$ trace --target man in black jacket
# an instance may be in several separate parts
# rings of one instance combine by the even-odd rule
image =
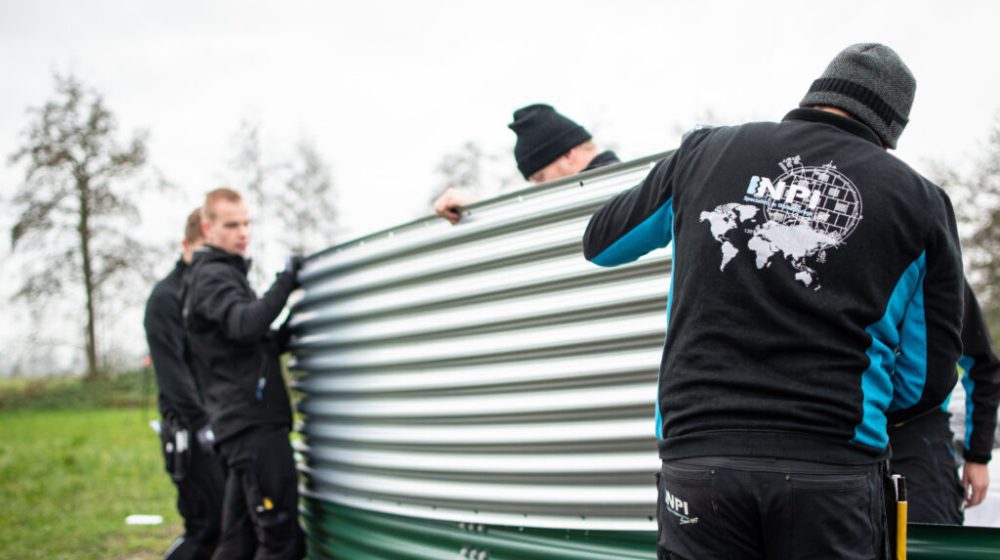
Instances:
[[[990,481],[988,466],[992,452],[997,421],[998,402],[1000,398],[1000,363],[992,347],[992,340],[974,293],[966,281],[964,293],[964,314],[962,330],[963,354],[958,363],[965,395],[965,430],[962,442],[964,462],[961,479],[958,478],[955,451],[947,406],[934,410],[903,424],[891,426],[888,432],[892,449],[892,471],[907,478],[909,520],[913,522],[961,525],[964,519],[964,508],[979,505],[986,496]]]
[[[227,471],[222,527],[222,536],[214,558],[223,559],[290,560],[302,558],[305,552],[304,536],[298,522],[297,474],[289,438],[292,420],[289,398],[283,378],[279,356],[285,343],[270,327],[284,307],[290,293],[297,287],[298,259],[293,259],[262,298],[257,298],[248,281],[249,262],[245,257],[250,238],[250,216],[246,205],[237,191],[218,189],[206,195],[202,225],[207,244],[194,254],[192,266],[185,280],[184,312],[193,365],[202,386],[218,449],[226,461]]]
[[[609,150],[601,151],[594,142],[590,133],[580,125],[559,113],[547,104],[534,104],[516,110],[513,115],[514,121],[508,125],[517,135],[514,154],[519,170],[526,180],[534,184],[539,184],[620,162],[615,153]],[[461,219],[463,207],[479,201],[479,197],[462,189],[448,188],[434,203],[435,213],[454,224]]]
[[[199,436],[203,442],[211,431],[200,390],[189,365],[182,316],[181,292],[183,275],[191,260],[193,252],[205,242],[201,230],[201,213],[199,207],[188,218],[182,243],[183,252],[173,271],[156,284],[147,302],[144,320],[144,326],[159,392],[158,402],[161,415],[160,437],[167,470],[178,491],[177,506],[185,525],[185,534],[175,540],[163,557],[168,560],[209,559],[219,538],[224,478],[220,459],[210,453],[210,447],[198,443]]]
[[[940,406],[954,385],[959,357],[963,274],[953,211],[945,193],[891,154],[906,123],[917,84],[895,52],[880,44],[858,44],[839,52],[794,111],[779,123],[763,122],[693,131],[640,185],[613,198],[593,215],[582,242],[586,258],[603,266],[620,265],[673,241],[667,331],[657,394],[657,431],[662,468],[659,476],[658,549],[661,558],[709,559],[724,558],[883,558],[887,551],[883,479],[888,451],[887,423],[899,423]]]

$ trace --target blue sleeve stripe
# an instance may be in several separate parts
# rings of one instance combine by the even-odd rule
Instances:
[[[975,382],[969,374],[975,365],[975,360],[971,357],[962,355],[959,360],[958,364],[961,381],[966,394],[965,403],[966,407],[964,420],[965,430],[963,441],[964,450],[970,450],[970,442],[974,430],[973,417],[974,409],[973,394],[975,390]]]
[[[862,374],[861,385],[863,404],[863,414],[861,422],[855,427],[855,442],[884,450],[888,442],[886,412],[894,400],[894,378],[897,372],[896,348],[901,348],[904,341],[914,344],[921,341],[916,332],[903,333],[908,326],[902,324],[908,315],[918,308],[923,319],[923,279],[925,275],[926,255],[922,254],[903,272],[888,301],[885,313],[878,321],[865,329],[871,338],[871,345],[866,351],[870,364]],[[923,355],[926,362],[926,335],[923,339],[924,346]],[[919,306],[912,303],[919,297]],[[908,347],[904,352],[912,351]]]
[[[591,262],[601,266],[609,267],[631,262],[651,250],[664,247],[671,241],[673,216],[672,203],[672,198],[666,200],[663,205],[652,214],[593,258]]]
[[[900,352],[896,359],[896,375],[894,379],[895,393],[889,411],[905,409],[914,406],[920,401],[926,383],[927,367],[927,327],[924,303],[923,285],[925,273],[925,263],[921,260],[921,267],[919,279],[900,326]]]
[[[948,409],[950,405],[951,396],[952,397],[954,392],[952,392],[948,394],[948,395],[942,403],[940,407],[939,408],[944,412],[948,412]]]
[[[658,378],[655,408],[655,433],[657,440],[663,440],[663,416],[660,408],[659,391],[660,383]]]
[[[975,360],[972,356],[961,355],[957,363],[958,367],[960,368],[959,375],[964,375],[969,373],[973,368],[975,364]]]

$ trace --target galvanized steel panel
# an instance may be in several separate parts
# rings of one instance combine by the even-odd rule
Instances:
[[[653,475],[658,467],[653,426],[656,377],[665,329],[670,260],[666,250],[628,266],[605,270],[584,261],[579,244],[589,215],[608,197],[640,182],[661,154],[475,204],[457,227],[431,217],[330,249],[310,258],[302,274],[305,294],[293,311],[296,388],[306,395],[300,403],[307,496],[340,506],[434,520],[543,528],[650,531],[655,528]]]

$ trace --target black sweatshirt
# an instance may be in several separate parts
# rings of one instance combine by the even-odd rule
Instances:
[[[206,244],[202,249],[195,252],[191,267],[185,278],[184,313],[193,369],[201,383],[217,443],[251,427],[261,425],[291,425],[291,411],[288,394],[281,373],[280,354],[283,349],[270,325],[278,317],[295,285],[291,272],[281,272],[264,297],[258,299],[247,279],[249,264],[242,256],[228,253]]]
[[[658,387],[657,426],[662,459],[715,455],[776,457],[848,464],[872,463],[887,456],[887,415],[900,422],[940,406],[954,385],[961,346],[962,278],[961,257],[951,204],[944,192],[882,148],[876,133],[858,121],[819,110],[797,109],[779,123],[758,123],[693,131],[640,185],[613,198],[594,214],[583,239],[585,257],[602,266],[620,265],[674,241],[667,331]]]
[[[186,268],[185,262],[179,260],[174,269],[155,286],[147,300],[144,318],[144,327],[151,358],[154,366],[159,393],[158,403],[161,416],[166,417],[176,414],[184,426],[195,432],[208,422],[199,388],[193,375],[188,362],[182,318],[181,292],[182,286],[182,276]]]
[[[970,462],[986,464],[991,458],[997,421],[998,400],[1000,400],[1000,363],[992,347],[992,340],[974,293],[966,281],[964,296],[964,313],[962,329],[963,354],[957,364],[959,376],[965,392],[965,413],[964,420],[963,457]],[[940,408],[900,424],[891,425],[888,431],[891,445],[894,449],[921,448],[921,445],[909,445],[906,440],[926,438],[928,434],[951,434],[949,404],[952,396]],[[934,457],[929,455],[923,458],[927,461],[934,461]],[[911,462],[918,457],[910,457]]]
[[[587,171],[618,163],[621,161],[613,151],[608,150],[600,153],[594,157],[583,171]]]
[[[970,287],[966,284],[965,297],[965,317],[962,330],[963,354],[959,361],[961,380],[966,393],[965,414],[964,456],[967,461],[979,463],[988,463],[991,457],[997,420],[997,411],[1000,400],[1000,362],[992,347],[992,339],[979,305]]]

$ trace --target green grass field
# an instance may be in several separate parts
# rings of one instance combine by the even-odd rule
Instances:
[[[158,440],[147,421],[159,417],[137,375],[132,375],[94,383],[75,380],[52,382],[5,382],[0,385],[0,519],[3,535],[0,539],[0,559],[159,559],[174,537],[181,533],[181,523],[174,504],[175,491],[163,469]],[[129,514],[153,514],[165,517],[162,526],[127,526],[124,520]]]

